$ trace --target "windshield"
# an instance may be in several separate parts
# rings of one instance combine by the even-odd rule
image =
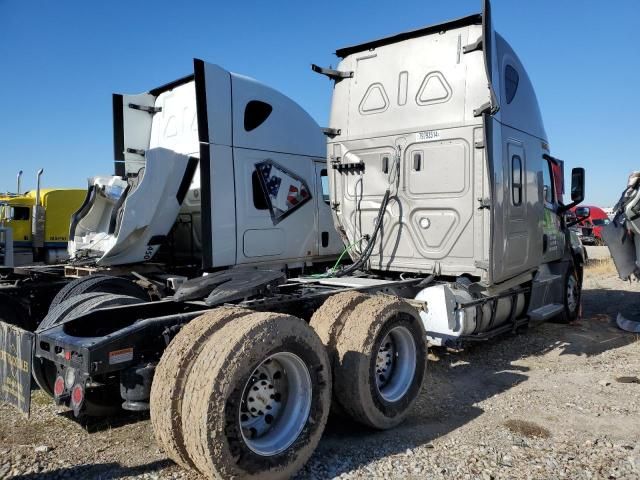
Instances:
[[[583,217],[588,216],[589,209],[585,207],[580,207],[576,208],[575,212],[578,217]]]
[[[593,219],[592,221],[595,226],[604,226],[609,224],[611,220],[607,219]]]

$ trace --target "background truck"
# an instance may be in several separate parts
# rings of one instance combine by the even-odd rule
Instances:
[[[71,216],[80,206],[86,194],[86,190],[78,189],[40,189],[40,183],[43,170],[39,170],[37,178],[37,186],[35,191],[20,193],[20,179],[23,172],[18,173],[18,188],[17,193],[0,194],[0,227],[11,231],[13,256],[5,255],[0,266],[12,266],[31,265],[35,262],[43,262],[47,264],[62,263],[68,259],[67,246],[69,238],[69,228]]]
[[[610,218],[604,210],[596,206],[591,206],[581,205],[572,209],[576,216],[580,221],[576,224],[575,228],[580,229],[581,239],[584,244],[595,245],[604,245],[602,233],[603,228],[610,223]]]
[[[78,212],[71,249],[77,262],[67,267],[79,273],[83,257],[95,269],[114,271],[163,252],[165,245],[193,245],[203,269],[181,278],[166,269],[142,275],[132,265],[127,268],[163,298],[151,301],[133,290],[105,293],[94,285],[115,286],[116,279],[92,275],[71,282],[60,291],[35,334],[0,323],[2,350],[15,353],[5,364],[6,400],[28,411],[31,369],[40,387],[79,416],[107,414],[118,409],[149,411],[158,444],[176,463],[210,477],[289,478],[306,462],[319,442],[331,408],[370,428],[389,429],[403,421],[423,386],[427,344],[454,346],[487,339],[556,316],[569,321],[578,314],[583,260],[564,221],[564,213],[584,198],[584,170],[572,170],[570,204],[562,203],[562,163],[551,156],[533,88],[516,54],[492,28],[490,3],[479,14],[338,50],[339,68],[313,68],[335,81],[326,163],[320,128],[292,101],[257,82],[196,60],[193,75],[135,98],[115,96],[117,177],[95,180],[86,205]],[[329,207],[352,264],[315,273],[303,272],[304,255],[322,254],[323,230],[314,227],[319,206]],[[170,229],[190,193],[195,204],[193,218],[201,217],[199,233],[191,225],[182,241],[169,240]],[[164,122],[169,98],[188,93],[196,90],[190,122]],[[153,144],[154,132],[185,132],[185,124],[198,133],[198,142],[163,140]],[[295,277],[262,261],[264,249],[286,266],[290,261],[301,274]],[[328,206],[320,193],[325,169],[329,184]]]

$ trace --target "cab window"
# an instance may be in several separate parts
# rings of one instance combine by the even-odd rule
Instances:
[[[30,211],[29,207],[11,207],[11,219],[15,221],[22,221],[29,220],[30,218]]]
[[[552,207],[554,203],[554,197],[555,199],[552,177],[551,169],[551,165],[548,160],[544,159],[543,162],[543,199],[546,206]]]

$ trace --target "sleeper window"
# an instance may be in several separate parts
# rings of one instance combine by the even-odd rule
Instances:
[[[244,127],[245,131],[249,132],[259,127],[270,115],[273,109],[272,106],[264,102],[256,100],[252,100],[247,103],[244,114]]]
[[[257,171],[252,172],[252,181],[253,201],[254,207],[258,210],[269,210],[268,200],[263,190]]]
[[[513,100],[516,94],[518,88],[519,80],[519,75],[517,71],[511,65],[507,65],[505,69],[505,91],[507,104],[510,104]]]

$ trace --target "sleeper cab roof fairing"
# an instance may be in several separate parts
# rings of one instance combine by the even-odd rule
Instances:
[[[501,97],[499,101],[500,107],[500,121],[504,124],[534,136],[547,143],[548,139],[534,87],[523,64],[508,42],[502,36],[495,32],[496,51],[498,59],[500,93]],[[506,90],[506,78],[508,65],[517,71],[518,79],[515,93],[510,102]]]
[[[445,22],[424,27],[417,29],[377,39],[360,44],[349,46],[336,50],[335,54],[342,59],[352,54],[376,48],[382,46],[400,42],[409,39],[424,36],[432,33],[454,29],[471,25],[482,25],[482,14],[477,13],[469,16],[463,17]]]

